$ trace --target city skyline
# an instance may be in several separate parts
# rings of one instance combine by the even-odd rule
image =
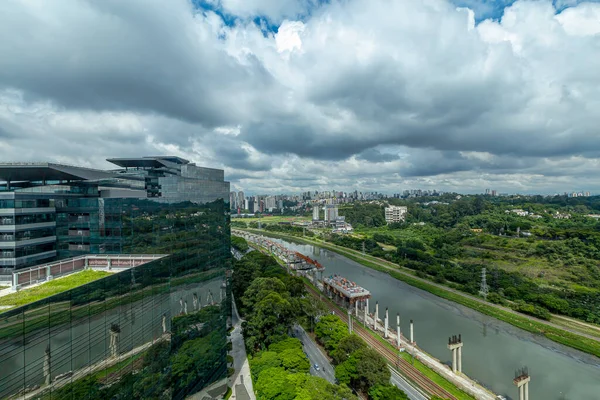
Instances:
[[[596,131],[600,118],[594,111],[600,100],[598,70],[600,56],[594,50],[598,44],[600,5],[594,2],[552,1],[421,0],[412,2],[373,0],[367,8],[359,0],[339,1],[266,0],[262,1],[204,0],[144,0],[91,2],[66,0],[49,3],[9,1],[0,4],[0,32],[5,39],[0,45],[0,161],[49,161],[104,169],[109,167],[103,156],[130,157],[137,154],[172,154],[209,167],[223,169],[234,190],[253,188],[257,193],[296,192],[333,186],[346,191],[360,186],[364,191],[395,192],[398,187],[477,193],[492,187],[500,193],[551,193],[600,189],[596,176],[600,143]],[[26,28],[31,34],[19,34]]]

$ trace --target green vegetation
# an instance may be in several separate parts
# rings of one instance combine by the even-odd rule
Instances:
[[[562,344],[582,351],[600,357],[600,342],[574,333],[532,320],[526,317],[497,308],[490,304],[476,300],[429,283],[420,278],[418,272],[403,270],[389,262],[383,261],[369,255],[364,256],[357,252],[352,252],[341,247],[325,242],[298,238],[298,240],[313,244],[335,252],[372,269],[387,273],[397,279],[438,296],[465,306],[530,332],[543,335],[549,339]],[[276,236],[284,237],[286,235],[270,234]],[[390,270],[390,268],[398,268],[398,270]]]
[[[222,362],[226,341],[224,333],[224,325],[221,321],[222,311],[219,306],[208,306],[194,313],[173,319],[172,342],[160,341],[154,344],[145,352],[97,373],[78,380],[43,396],[44,399],[67,399],[84,398],[92,400],[109,398],[120,399],[132,398],[155,399],[171,398],[172,394],[198,382],[209,382],[215,370],[224,370],[225,366]]]
[[[529,197],[495,198],[480,196],[446,196],[442,198],[411,200],[390,199],[389,203],[406,205],[409,210],[405,223],[385,225],[383,203],[356,203],[340,207],[339,212],[356,228],[353,235],[338,235],[324,232],[324,239],[337,245],[357,250],[364,249],[369,254],[413,270],[420,276],[473,295],[478,295],[482,267],[487,269],[491,301],[508,306],[522,313],[549,320],[552,313],[568,316],[589,323],[600,324],[600,222],[595,218],[587,217],[587,213],[600,213],[600,197],[570,199],[558,196],[553,198]],[[289,232],[276,225],[263,224],[264,230],[300,236],[299,228]]]
[[[9,306],[16,307],[32,303],[37,301],[74,288],[104,277],[111,274],[107,272],[91,270],[85,270],[60,278],[56,279],[28,289],[24,289],[17,292],[0,297],[0,306]]]
[[[302,350],[302,345],[299,340],[288,336],[292,326],[304,318],[305,322],[319,315],[319,310],[306,294],[302,279],[289,275],[279,265],[275,259],[255,251],[249,253],[234,264],[235,272],[233,276],[232,289],[235,297],[242,300],[239,308],[246,321],[243,324],[243,333],[250,360],[251,373],[257,397],[261,399],[333,400],[356,399],[346,384],[334,385],[321,378],[309,375],[310,364]]]
[[[231,238],[231,246],[243,253],[245,253],[249,248],[247,241],[244,238],[232,235]]]
[[[386,361],[376,350],[369,348],[361,338],[354,334],[349,334],[345,323],[335,315],[322,316],[314,329],[318,342],[324,346],[335,366],[335,376],[338,381],[348,385],[363,393],[368,395],[370,399],[406,399],[405,393],[390,384],[390,373]]]
[[[330,235],[325,239],[341,246],[361,250],[364,242],[366,251],[370,254],[411,269],[426,277],[473,295],[478,295],[481,269],[487,268],[491,295],[490,300],[511,307],[517,311],[545,319],[551,319],[550,312],[576,318],[589,323],[600,323],[600,222],[585,215],[600,211],[600,197],[570,199],[559,196],[551,198],[531,197],[496,198],[473,196],[457,199],[447,196],[437,203],[428,203],[426,199],[402,201],[394,198],[389,202],[407,206],[409,210],[405,223],[386,226],[380,220],[383,215],[383,206],[374,204],[358,204],[339,209],[341,214],[356,227],[356,233],[350,236]]]

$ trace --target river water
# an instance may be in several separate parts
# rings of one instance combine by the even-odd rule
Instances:
[[[389,307],[390,327],[396,329],[396,313],[400,314],[402,332],[406,335],[409,331],[410,318],[414,321],[414,338],[419,347],[448,365],[451,361],[451,353],[447,348],[448,336],[462,334],[463,344],[463,372],[498,394],[502,394],[509,399],[518,399],[518,390],[513,384],[514,372],[518,367],[527,366],[531,375],[530,390],[530,399],[535,400],[567,399],[572,400],[600,400],[600,359],[556,343],[545,338],[525,331],[401,282],[384,273],[370,269],[333,252],[315,246],[274,239],[293,249],[317,260],[325,266],[325,276],[338,273],[372,292],[369,311],[374,312],[375,302],[379,302],[380,318],[384,318],[385,308]]]

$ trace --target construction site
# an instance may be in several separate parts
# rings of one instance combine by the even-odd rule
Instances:
[[[474,398],[485,400],[495,400],[500,398],[462,373],[462,350],[463,342],[460,336],[450,338],[448,347],[452,354],[452,364],[448,366],[425,352],[417,346],[412,319],[410,323],[410,331],[406,338],[400,328],[400,314],[396,315],[394,327],[386,307],[383,319],[380,317],[379,304],[375,303],[375,308],[372,313],[368,302],[372,295],[370,291],[354,282],[338,274],[323,276],[324,268],[321,264],[266,237],[239,230],[232,230],[232,234],[245,238],[250,244],[254,244],[259,250],[276,256],[286,263],[289,272],[307,277],[319,291],[307,286],[309,292],[317,296],[325,295],[334,303],[329,303],[331,311],[348,324],[349,330],[356,333],[380,353],[405,377],[414,383],[426,396],[437,396],[448,399],[458,399],[456,397],[433,381],[399,354],[405,352]],[[373,337],[371,332],[378,334],[388,346]]]

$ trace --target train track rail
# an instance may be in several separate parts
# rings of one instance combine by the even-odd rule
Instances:
[[[396,368],[402,375],[406,377],[414,383],[426,393],[433,396],[437,396],[444,399],[457,400],[457,398],[426,376],[407,361],[397,355],[399,354],[392,350],[375,338],[363,327],[358,324],[353,324],[353,331],[369,345],[381,354],[389,364]],[[326,301],[328,308],[332,311],[346,323],[348,323],[348,316],[328,301]],[[308,291],[314,296],[319,297],[321,293],[316,290],[310,285],[306,285]]]
[[[458,400],[456,397],[434,382],[411,364],[402,358],[396,353],[382,343],[363,327],[356,323],[353,327],[353,331],[369,345],[381,354],[391,366],[395,367],[401,374],[418,386],[421,390],[430,395],[450,400]],[[324,302],[331,311],[332,311],[343,321],[348,324],[348,315],[342,312],[328,299]],[[318,290],[314,289],[311,285],[305,284],[307,289],[310,294],[318,298],[322,295]],[[257,245],[258,250],[270,256],[270,253]]]

